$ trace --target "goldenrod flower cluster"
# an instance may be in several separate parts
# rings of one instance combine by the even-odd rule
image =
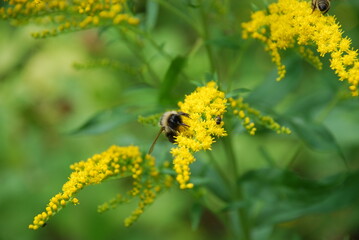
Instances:
[[[326,54],[331,54],[330,66],[339,77],[340,82],[346,80],[349,84],[349,89],[354,97],[358,95],[359,72],[359,62],[357,56],[357,51],[352,48],[350,39],[342,36],[342,29],[333,16],[326,15],[322,15],[319,10],[313,12],[310,5],[310,1],[292,0],[280,0],[276,3],[270,4],[267,11],[258,11],[253,13],[250,21],[242,24],[243,30],[243,38],[251,37],[260,40],[266,44],[266,50],[272,55],[272,60],[277,66],[279,75],[277,80],[283,79],[285,72],[285,67],[282,63],[279,51],[294,47],[295,44],[303,46],[315,45],[318,52],[322,58]]]
[[[132,189],[127,194],[126,202],[137,196],[140,200],[137,209],[132,213],[130,217],[125,220],[125,225],[129,226],[138,218],[143,211],[145,207],[154,201],[156,194],[171,185],[171,177],[164,174],[160,175],[158,170],[155,165],[155,159],[148,155],[143,158],[138,147],[134,146],[123,147],[113,146],[101,154],[97,154],[85,161],[81,161],[70,166],[73,171],[70,176],[68,181],[62,186],[62,192],[54,196],[46,206],[45,211],[35,216],[33,223],[28,227],[35,230],[44,225],[49,219],[63,208],[69,203],[78,204],[79,202],[75,196],[78,191],[89,185],[99,184],[111,177],[131,177],[133,181]]]
[[[226,110],[226,105],[227,101],[224,93],[218,90],[215,82],[209,82],[206,86],[197,88],[194,92],[187,96],[185,98],[184,102],[179,102],[180,111],[189,114],[188,118],[184,117],[182,121],[190,127],[182,129],[176,139],[177,147],[171,149],[171,153],[173,156],[174,169],[177,174],[176,179],[180,185],[180,189],[190,188],[194,187],[192,183],[188,183],[190,179],[190,170],[189,165],[195,161],[194,153],[203,150],[211,149],[212,144],[216,141],[214,137],[219,137],[226,136],[226,133],[223,127],[223,120],[218,125],[217,121],[217,117],[222,117]]]
[[[35,0],[31,1],[21,0],[7,0],[8,4],[4,7],[0,8],[0,16],[4,19],[11,19],[15,25],[26,24],[30,21],[40,24],[47,25],[54,24],[56,27],[50,30],[45,30],[41,32],[32,34],[34,37],[38,38],[56,35],[63,32],[77,31],[78,30],[101,26],[115,25],[125,23],[135,25],[139,23],[139,19],[132,16],[128,13],[126,5],[126,0],[76,0],[72,1],[64,0]]]
[[[244,103],[243,99],[242,97],[237,99],[229,98],[229,102],[235,116],[238,116],[241,120],[243,127],[248,131],[250,135],[255,135],[257,128],[255,122],[269,129],[274,130],[278,134],[284,133],[289,135],[292,131],[288,128],[280,125],[279,123],[275,122],[273,118],[269,116],[264,116],[257,110],[251,107],[250,107],[248,103]]]

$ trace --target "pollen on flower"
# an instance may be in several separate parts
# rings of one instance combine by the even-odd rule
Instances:
[[[184,102],[179,102],[180,111],[189,114],[189,118],[183,118],[184,123],[188,125],[189,127],[180,132],[176,139],[177,147],[171,149],[171,153],[173,156],[174,169],[177,175],[176,179],[179,184],[181,189],[193,188],[193,184],[189,183],[191,174],[189,165],[195,161],[194,153],[203,150],[211,150],[211,146],[215,141],[215,137],[222,137],[227,135],[223,127],[223,121],[219,124],[217,124],[217,117],[222,116],[226,111],[226,106],[227,100],[223,92],[219,91],[215,82],[211,81],[205,86],[199,87],[189,95],[186,96]]]
[[[235,116],[238,116],[243,126],[250,135],[255,135],[257,129],[256,124],[259,124],[265,127],[274,131],[278,134],[284,133],[289,135],[291,132],[289,128],[282,126],[276,122],[274,120],[272,117],[263,115],[257,110],[249,106],[249,104],[244,102],[244,98],[232,99],[234,98],[229,98],[230,105],[236,107],[232,107],[232,111]]]
[[[321,57],[330,53],[330,66],[338,77],[340,81],[347,81],[352,95],[358,96],[359,68],[359,63],[356,50],[352,49],[351,44],[351,40],[347,37],[343,37],[342,31],[340,25],[333,16],[324,15],[317,11],[312,12],[310,1],[296,0],[278,0],[278,2],[270,4],[267,11],[258,11],[253,13],[250,21],[242,24],[243,30],[243,38],[252,38],[260,40],[266,45],[266,49],[272,57],[272,61],[276,64],[278,71],[278,80],[282,79],[285,75],[285,67],[282,63],[280,51],[299,45],[299,50],[300,54],[316,67],[320,70],[322,65],[318,57],[310,50],[303,50],[308,48],[308,46],[313,45]]]

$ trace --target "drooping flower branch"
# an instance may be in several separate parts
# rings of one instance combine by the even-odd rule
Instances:
[[[142,214],[145,207],[152,203],[158,193],[171,186],[172,179],[169,175],[163,174],[159,174],[159,170],[155,165],[155,159],[151,156],[147,155],[143,158],[138,147],[134,146],[123,147],[113,146],[101,154],[97,154],[85,161],[81,161],[70,166],[73,171],[70,176],[68,181],[62,186],[62,192],[52,197],[43,212],[34,217],[33,223],[28,227],[35,230],[42,226],[53,216],[70,203],[78,204],[79,200],[75,197],[78,192],[89,185],[99,184],[112,177],[132,177],[132,189],[127,193],[127,197],[122,198],[123,202],[127,202],[136,197],[140,199],[137,209],[125,220],[125,225],[129,226]],[[105,211],[108,207],[106,204],[101,207],[101,211]]]
[[[320,11],[312,11],[309,1],[293,0],[280,0],[276,3],[269,4],[268,10],[254,12],[251,17],[251,21],[242,24],[243,30],[243,37],[248,38],[250,37],[261,41],[266,45],[265,49],[269,52],[272,57],[272,61],[277,65],[279,75],[277,80],[284,78],[286,70],[281,60],[280,51],[296,46],[294,45],[305,46],[314,45],[322,58],[325,54],[330,54],[330,66],[338,76],[340,81],[347,81],[350,91],[353,96],[358,96],[359,70],[359,62],[357,56],[357,51],[351,47],[351,40],[347,37],[343,37],[343,31],[333,16],[320,14]],[[310,54],[312,59],[315,57]]]
[[[104,26],[123,24],[137,25],[139,23],[139,19],[131,15],[126,4],[127,4],[127,0],[116,0],[106,1],[102,0],[98,1],[90,0],[77,0],[73,1],[61,0],[35,0],[31,1],[17,0],[8,0],[6,6],[0,8],[0,18],[9,19],[15,25],[23,25],[32,22],[38,25],[48,26],[50,28],[31,34],[36,38],[42,38],[50,36],[55,36],[64,32],[70,32],[97,27]]]

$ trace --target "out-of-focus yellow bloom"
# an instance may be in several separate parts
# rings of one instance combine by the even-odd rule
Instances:
[[[248,103],[244,103],[243,98],[235,99],[229,97],[229,102],[231,107],[233,111],[233,114],[239,117],[244,127],[249,133],[251,135],[255,135],[257,129],[255,124],[259,124],[265,127],[274,131],[278,134],[284,133],[289,135],[292,131],[288,128],[280,125],[279,123],[275,122],[273,118],[269,116],[264,116],[257,110],[251,107],[250,107]]]
[[[349,89],[354,97],[358,95],[359,72],[359,62],[357,56],[357,51],[352,48],[350,39],[342,36],[342,29],[333,16],[323,15],[318,11],[312,12],[310,1],[290,0],[279,0],[278,3],[269,4],[268,11],[258,11],[252,14],[251,21],[242,24],[243,30],[243,38],[251,37],[260,40],[266,44],[266,50],[272,55],[272,60],[277,66],[279,75],[277,80],[282,79],[285,75],[285,67],[282,63],[279,51],[294,47],[296,44],[302,46],[315,45],[319,54],[323,57],[326,53],[331,55],[330,66],[339,77],[340,82],[346,80],[349,84]]]
[[[126,4],[127,0],[103,0],[99,1],[89,0],[77,0],[73,1],[61,0],[35,0],[31,1],[19,0],[7,0],[8,4],[4,7],[0,7],[0,17],[4,19],[9,19],[16,25],[27,24],[30,20],[38,24],[46,25],[53,22],[57,27],[50,30],[45,30],[41,32],[33,33],[34,37],[39,38],[51,36],[54,36],[62,32],[68,32],[100,26],[105,26],[126,23],[132,25],[137,25],[140,20],[132,16],[127,10]]]
[[[216,120],[218,116],[222,117],[226,110],[226,106],[227,100],[223,92],[219,91],[215,82],[209,82],[206,86],[197,88],[194,92],[187,96],[185,98],[184,102],[179,102],[180,111],[189,114],[189,118],[183,118],[184,123],[188,125],[188,129],[183,127],[176,139],[177,147],[171,149],[171,152],[174,158],[173,162],[177,177],[176,179],[179,183],[181,189],[192,188],[193,184],[189,183],[190,177],[190,170],[189,165],[195,161],[193,153],[202,150],[211,150],[211,146],[215,141],[215,137],[221,137],[227,135],[223,127],[223,120],[218,124]]]
[[[97,154],[85,161],[81,161],[70,166],[73,171],[68,180],[62,187],[62,192],[51,198],[45,209],[45,211],[35,216],[33,223],[28,227],[35,230],[44,225],[49,219],[63,208],[69,203],[76,205],[80,202],[75,197],[76,193],[88,185],[99,184],[111,177],[117,176],[122,177],[130,176],[133,180],[132,189],[127,193],[127,197],[121,198],[116,202],[127,202],[137,196],[140,200],[137,209],[132,213],[130,217],[125,220],[125,225],[129,226],[137,219],[144,210],[145,207],[153,202],[157,194],[163,189],[170,187],[171,183],[169,183],[171,177],[164,174],[159,175],[159,171],[155,165],[155,159],[151,156],[147,155],[143,158],[138,147],[134,146],[123,147],[113,146],[101,154]],[[104,205],[99,207],[99,211],[104,211],[108,209],[110,205]]]

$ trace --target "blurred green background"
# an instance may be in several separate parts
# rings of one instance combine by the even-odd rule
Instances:
[[[201,82],[209,71],[208,58],[203,47],[188,59],[185,69],[172,94],[174,100],[165,106],[159,106],[157,100],[159,89],[147,82],[149,72],[113,29],[95,29],[44,39],[33,39],[30,34],[39,28],[32,25],[15,27],[2,20],[0,24],[0,219],[0,239],[145,239],[220,239],[227,234],[226,227],[209,211],[205,211],[198,229],[194,231],[191,227],[191,210],[196,203],[191,193],[174,188],[158,197],[155,202],[131,228],[123,228],[123,219],[132,211],[135,203],[122,206],[115,210],[100,214],[96,212],[97,205],[124,191],[121,181],[107,182],[98,186],[89,187],[79,194],[80,205],[75,207],[69,206],[49,221],[46,227],[37,231],[27,230],[34,216],[43,210],[49,199],[60,191],[70,172],[69,165],[103,151],[113,144],[120,145],[138,144],[144,152],[148,149],[158,131],[156,127],[142,125],[136,121],[138,115],[146,115],[169,109],[176,109],[175,103],[196,88],[195,82]],[[323,59],[324,67],[322,71],[316,69],[292,51],[286,52],[284,60],[288,70],[287,76],[280,82],[275,82],[276,74],[275,66],[259,42],[240,39],[240,23],[248,20],[252,11],[265,8],[266,4],[262,1],[232,1],[232,9],[221,9],[222,1],[216,0],[216,13],[210,13],[212,42],[223,75],[232,79],[232,89],[245,88],[252,90],[244,97],[255,107],[279,117],[297,119],[297,127],[305,127],[308,134],[302,135],[295,131],[292,136],[282,136],[263,131],[252,137],[239,128],[233,134],[235,148],[241,173],[264,168],[288,168],[309,179],[321,179],[347,170],[344,158],[352,171],[359,168],[359,103],[357,98],[336,99],[346,88],[328,67],[328,58]],[[359,210],[355,203],[338,210],[313,214],[275,226],[270,239],[343,239],[347,236],[359,234]],[[198,37],[186,23],[160,6],[151,36],[172,58],[185,55],[192,49]],[[350,37],[354,48],[359,49],[359,3],[355,0],[333,0],[330,14],[334,14],[342,26],[345,35]],[[149,61],[155,73],[162,81],[171,62],[144,40],[140,54]],[[172,144],[161,138],[153,154],[160,159],[170,159],[169,150]],[[336,141],[330,141],[314,131],[310,124],[319,118]],[[122,64],[116,67],[101,67],[93,63],[102,59],[110,59]],[[212,149],[217,160],[224,161],[225,155],[218,143]],[[182,8],[187,1],[169,1]],[[74,67],[74,63],[84,64],[88,67]],[[138,14],[145,17],[146,7],[143,3],[144,10]],[[95,123],[88,123],[89,119],[95,119]],[[190,14],[196,15],[195,7]]]

